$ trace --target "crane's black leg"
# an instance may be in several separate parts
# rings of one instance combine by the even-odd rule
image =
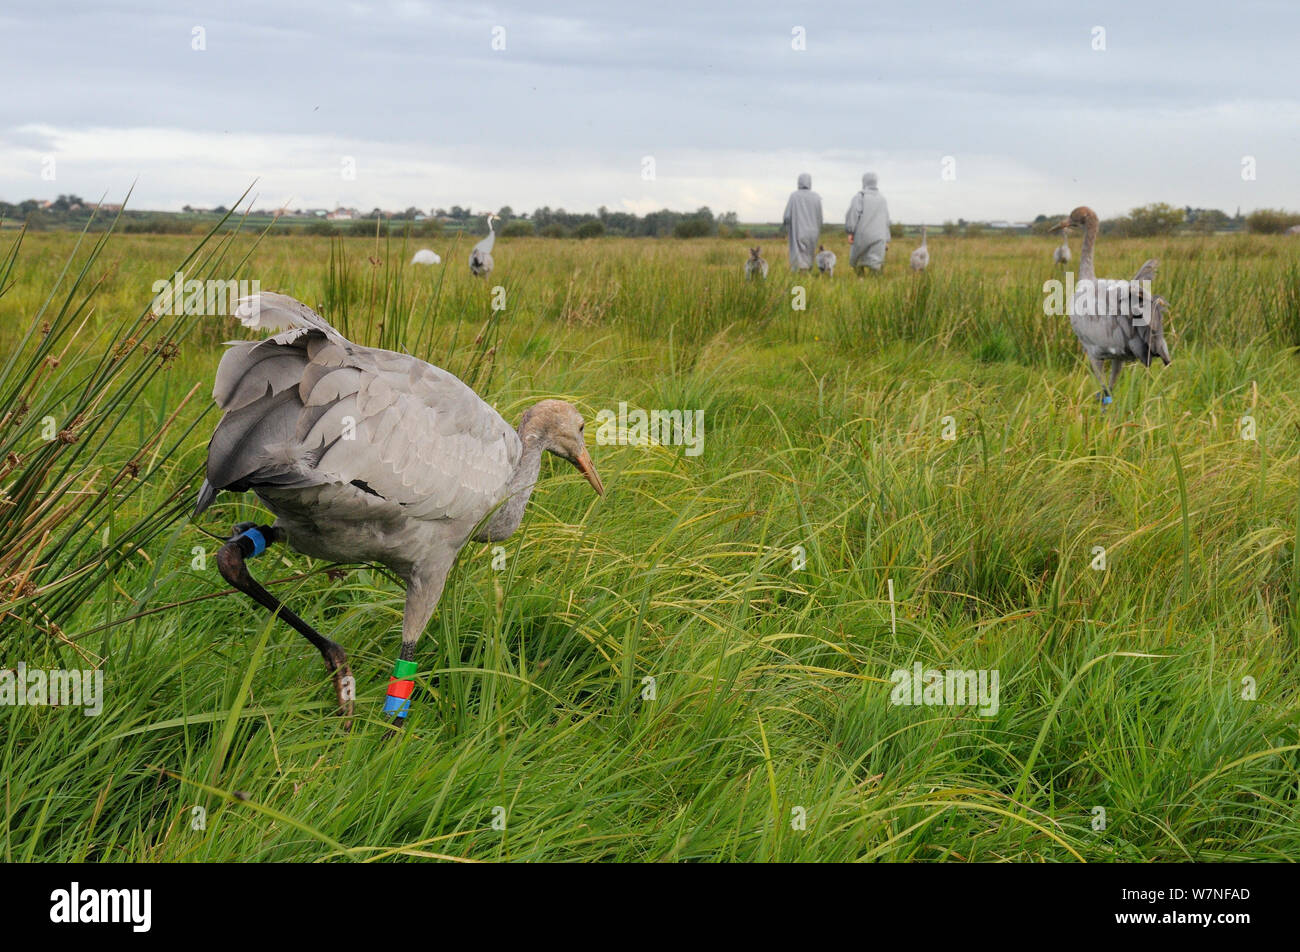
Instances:
[[[1104,375],[1104,369],[1102,360],[1094,358],[1089,355],[1088,358],[1094,376],[1102,387],[1102,392],[1100,396],[1103,410],[1112,402],[1111,387],[1114,382],[1113,377],[1110,386],[1108,386]]]
[[[217,566],[223,578],[230,584],[285,621],[305,637],[320,651],[333,678],[339,705],[339,712],[345,719],[345,729],[349,727],[355,693],[355,685],[344,649],[338,644],[321,634],[292,611],[288,609],[249,574],[245,561],[261,554],[267,546],[283,539],[283,530],[270,526],[254,526],[250,524],[236,525],[237,535],[223,545],[217,554]]]
[[[1109,383],[1107,387],[1107,395],[1112,394],[1115,388],[1121,370],[1123,365],[1119,359],[1113,358],[1110,363],[1109,378]],[[1103,400],[1103,404],[1109,404],[1110,400]]]
[[[414,685],[413,679],[417,669],[415,662],[416,644],[429,621],[442,593],[446,576],[446,565],[440,572],[414,573],[407,583],[407,593],[403,619],[403,636],[398,660],[395,665],[385,702],[384,714],[392,717],[392,726],[386,736],[391,736],[404,724],[409,708]]]

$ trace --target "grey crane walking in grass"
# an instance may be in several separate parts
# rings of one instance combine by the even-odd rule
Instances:
[[[747,280],[763,279],[767,278],[769,267],[768,262],[761,257],[761,247],[750,248],[750,257],[745,266],[745,275]]]
[[[1068,241],[1068,227],[1060,227],[1062,234],[1062,244],[1053,250],[1053,263],[1064,266],[1071,261],[1071,252]]]
[[[605,491],[584,444],[584,420],[576,407],[551,398],[526,409],[516,430],[453,374],[411,356],[352,344],[305,304],[283,294],[263,293],[241,300],[237,315],[247,327],[276,332],[260,341],[232,342],[217,368],[213,399],[224,412],[209,443],[205,478],[194,512],[203,513],[221,491],[253,491],[276,518],[270,526],[241,523],[217,554],[217,566],[226,581],[287,622],[319,649],[332,676],[341,714],[350,719],[355,688],[344,649],[285,607],[248,573],[246,561],[281,541],[303,554],[335,562],[377,562],[391,569],[407,585],[401,647],[384,710],[400,724],[409,707],[416,645],[439,600],[456,554],[471,539],[497,542],[517,529],[538,476],[543,451],[573,463],[599,495]]]
[[[1102,388],[1101,400],[1103,408],[1112,402],[1112,393],[1124,363],[1137,360],[1149,368],[1153,357],[1159,357],[1167,366],[1172,361],[1163,334],[1164,315],[1168,305],[1164,298],[1153,296],[1150,287],[1159,266],[1156,259],[1147,259],[1132,280],[1097,279],[1093,258],[1100,220],[1092,209],[1081,205],[1053,229],[1083,227],[1084,235],[1079,260],[1077,285],[1069,307],[1071,325],[1087,356],[1092,370]],[[1103,377],[1103,363],[1110,360],[1109,383]]]
[[[834,252],[824,249],[824,246],[819,245],[816,257],[816,262],[819,273],[833,278],[833,273],[837,258]]]
[[[495,239],[495,233],[492,222],[500,218],[494,213],[488,213],[487,218],[487,223],[489,230],[489,235],[476,244],[470,253],[469,266],[472,275],[485,278],[490,274],[494,266],[494,260],[491,253]]]
[[[912,251],[910,258],[910,266],[913,271],[923,271],[927,268],[930,261],[930,257],[927,244],[927,233],[926,226],[923,226],[920,246]]]

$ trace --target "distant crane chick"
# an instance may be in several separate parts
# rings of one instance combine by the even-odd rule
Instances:
[[[836,264],[837,258],[834,252],[824,249],[824,246],[819,245],[818,252],[816,256],[816,262],[819,273],[833,278],[833,272]]]
[[[488,213],[487,222],[490,234],[476,244],[470,253],[469,264],[470,271],[473,276],[486,279],[494,267],[494,260],[491,253],[495,239],[493,221],[500,218],[494,213]]]
[[[926,228],[923,224],[922,233],[921,245],[911,253],[910,260],[910,266],[913,271],[924,271],[930,262],[930,256],[927,245]]]
[[[746,280],[764,279],[767,277],[769,268],[768,262],[761,257],[761,247],[754,247],[750,249],[750,259],[746,262],[745,269]]]
[[[1053,256],[1054,263],[1063,266],[1068,264],[1071,260],[1071,251],[1068,242],[1068,227],[1061,227],[1062,235],[1062,241],[1061,245],[1054,249]]]

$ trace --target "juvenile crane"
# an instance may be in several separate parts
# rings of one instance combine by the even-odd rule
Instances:
[[[304,635],[321,653],[334,682],[340,713],[351,718],[355,688],[344,649],[285,607],[248,573],[246,562],[279,541],[306,555],[337,562],[373,561],[388,567],[406,583],[401,647],[383,711],[399,725],[408,711],[417,641],[433,613],[457,553],[469,540],[500,541],[515,532],[537,479],[543,451],[571,462],[600,495],[604,489],[584,444],[584,421],[579,411],[565,401],[543,400],[524,412],[517,431],[454,375],[411,356],[353,344],[305,305],[287,295],[264,293],[243,299],[236,313],[247,327],[279,332],[258,341],[231,343],[217,369],[213,397],[224,413],[209,443],[205,480],[194,511],[201,514],[221,491],[253,491],[276,518],[271,525],[240,524],[216,555],[221,576]]]
[[[1164,313],[1169,304],[1162,298],[1152,296],[1150,286],[1156,275],[1158,263],[1156,259],[1147,260],[1131,281],[1096,278],[1093,257],[1100,219],[1092,209],[1081,205],[1054,228],[1082,227],[1084,231],[1078,269],[1078,280],[1070,308],[1071,325],[1089,360],[1092,371],[1102,388],[1101,401],[1103,408],[1112,402],[1112,392],[1124,363],[1136,360],[1149,367],[1153,357],[1159,357],[1167,366],[1172,361],[1163,334]],[[1102,362],[1110,360],[1109,384],[1103,377]]]
[[[815,259],[819,273],[833,278],[833,273],[837,258],[834,252],[824,249],[824,247],[819,245],[818,252]]]
[[[1062,235],[1062,241],[1061,245],[1054,249],[1053,256],[1054,263],[1064,266],[1071,261],[1071,252],[1068,241],[1068,227],[1061,227]]]
[[[487,220],[489,235],[476,244],[470,253],[469,266],[472,275],[486,279],[493,269],[494,261],[491,252],[494,245],[495,237],[493,222],[500,218],[494,213],[488,213]]]
[[[761,257],[761,247],[755,247],[750,249],[750,259],[746,262],[745,269],[746,280],[765,279],[768,274],[769,266],[767,261]]]
[[[921,243],[919,247],[912,251],[910,258],[910,266],[913,271],[924,271],[928,266],[930,257],[927,245],[926,230],[926,226],[923,225]]]

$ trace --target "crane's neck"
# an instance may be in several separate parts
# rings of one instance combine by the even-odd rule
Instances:
[[[477,538],[481,541],[498,541],[506,539],[517,530],[522,520],[526,505],[537,482],[544,442],[540,433],[532,432],[525,419],[518,430],[523,449],[519,464],[506,490],[506,499],[490,519]]]
[[[1086,220],[1085,233],[1081,248],[1078,272],[1080,280],[1095,281],[1095,275],[1093,254],[1099,226],[1098,220],[1094,215]]]

